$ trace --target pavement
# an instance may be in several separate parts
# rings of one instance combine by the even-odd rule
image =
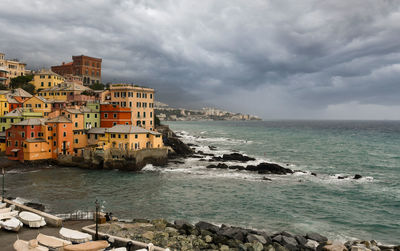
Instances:
[[[41,233],[47,235],[51,235],[56,237],[60,237],[59,234],[60,227],[45,226],[38,229],[29,228],[25,226],[23,226],[18,233],[4,230],[0,230],[0,251],[15,251],[13,247],[14,242],[18,239],[29,241],[27,240],[35,239],[38,234]],[[64,227],[76,230],[81,231],[82,227],[88,226],[93,224],[95,222],[86,220],[84,221],[63,221],[63,227]]]

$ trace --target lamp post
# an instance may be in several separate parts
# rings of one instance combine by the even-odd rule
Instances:
[[[98,201],[96,198],[95,205],[96,214],[95,217],[95,221],[96,227],[95,226],[96,230],[95,228],[96,231],[95,236],[95,240],[98,240],[98,219],[99,205]]]
[[[4,203],[5,191],[5,171],[3,167],[2,169],[2,203]]]

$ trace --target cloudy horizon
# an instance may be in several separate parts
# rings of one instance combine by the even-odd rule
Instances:
[[[395,1],[354,0],[320,1],[316,0],[294,1],[277,0],[265,1],[258,0],[184,1],[118,1],[96,0],[84,1],[4,0],[0,9],[0,52],[5,53],[7,58],[17,58],[26,63],[28,69],[38,69],[71,61],[71,55],[85,55],[102,58],[102,82],[126,82],[149,86],[156,89],[156,97],[158,101],[177,107],[196,108],[211,106],[231,111],[257,115],[265,119],[400,119],[400,42],[400,5]]]

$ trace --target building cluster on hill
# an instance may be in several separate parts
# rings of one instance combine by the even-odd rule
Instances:
[[[155,102],[155,111],[158,118],[162,121],[187,121],[210,120],[261,120],[259,117],[251,115],[238,113],[229,112],[214,108],[203,108],[200,110],[189,109],[179,108],[174,108],[170,107],[166,104],[159,102]]]
[[[154,117],[154,89],[142,87],[130,84],[110,84],[106,90],[91,90],[88,85],[101,83],[101,59],[89,57],[83,56],[73,56],[73,62],[34,72],[31,84],[35,85],[35,93],[31,94],[20,88],[0,91],[0,151],[4,152],[10,160],[28,161],[56,159],[66,155],[81,157],[85,151],[98,151],[114,149],[121,151],[137,151],[143,149],[163,148],[162,135],[155,130]],[[4,60],[4,54],[0,54],[0,81],[7,87],[13,77],[26,75],[25,64],[14,61]],[[17,71],[11,71],[14,62],[16,66]]]

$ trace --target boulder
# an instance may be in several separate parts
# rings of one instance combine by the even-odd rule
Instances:
[[[265,238],[263,236],[254,234],[248,234],[247,237],[247,241],[251,243],[251,242],[256,241],[257,241],[264,245],[265,244],[267,244],[267,242]]]
[[[236,165],[232,165],[234,166],[230,166],[227,168],[232,169],[241,170],[245,170],[246,168],[247,167]]]
[[[45,211],[45,206],[43,204],[31,202],[26,202],[28,203],[24,203],[24,205],[43,212]]]
[[[260,174],[280,174],[278,175],[292,174],[293,172],[291,169],[287,168],[285,168],[277,164],[271,163],[260,163],[260,164],[256,166],[250,165],[246,167],[246,170],[251,171],[256,171]]]
[[[316,241],[314,240],[310,240],[310,238],[304,246],[305,247],[312,250],[316,250],[319,245],[320,244]]]
[[[219,229],[219,227],[210,223],[202,221],[201,221],[197,223],[196,222],[195,226],[199,231],[204,230],[205,230],[209,231],[213,233],[217,233]]]
[[[299,245],[304,246],[305,246],[306,242],[307,244],[307,239],[300,235],[297,235],[294,237]]]
[[[239,153],[233,153],[231,154],[223,154],[223,156],[221,157],[215,157],[218,159],[224,161],[238,161],[242,162],[253,161],[256,159],[254,158],[243,155]]]
[[[154,236],[154,232],[150,231],[148,231],[142,234],[142,237],[147,239],[151,241],[153,240]]]
[[[317,233],[307,233],[306,238],[309,239],[317,241],[319,243],[325,243],[328,239],[328,238]]]
[[[211,236],[210,235],[206,235],[204,238],[205,242],[207,243],[211,243],[213,240]]]
[[[231,239],[235,239],[240,241],[243,242],[245,241],[245,238],[247,234],[247,231],[241,228],[235,227],[224,227],[226,228],[221,228],[219,232],[218,230],[218,234],[226,237]]]
[[[333,242],[333,243],[329,245],[325,245],[322,249],[324,251],[347,251],[347,249],[342,243],[338,242]]]
[[[362,178],[362,176],[358,174],[356,174],[353,179],[357,179],[355,180]]]
[[[292,237],[282,236],[282,240],[280,244],[281,244],[286,248],[289,250],[297,250],[297,243],[296,239]]]
[[[367,248],[363,245],[356,245],[351,247],[351,251],[371,251],[371,250]]]
[[[229,246],[225,245],[221,245],[220,249],[218,250],[223,251],[229,251]]]

